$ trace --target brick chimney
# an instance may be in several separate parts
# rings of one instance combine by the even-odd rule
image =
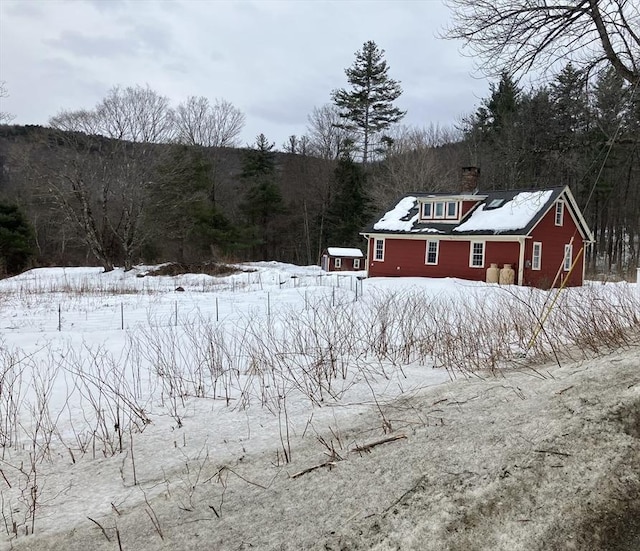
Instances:
[[[463,194],[471,194],[477,192],[479,183],[480,168],[475,166],[467,166],[462,168],[462,175],[460,191]]]

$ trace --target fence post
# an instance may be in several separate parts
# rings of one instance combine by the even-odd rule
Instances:
[[[121,330],[124,330],[124,311],[123,304],[121,301]]]
[[[59,304],[58,311],[58,331],[61,331],[61,304]]]
[[[216,322],[220,321],[219,320],[219,307],[218,298],[216,295],[215,300],[215,304],[216,318]]]

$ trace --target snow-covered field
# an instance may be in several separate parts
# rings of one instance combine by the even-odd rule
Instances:
[[[637,458],[640,416],[640,361],[636,344],[640,298],[632,284],[593,284],[561,293],[491,285],[451,279],[362,279],[363,273],[327,275],[316,268],[257,262],[230,276],[143,276],[150,267],[104,274],[95,268],[37,269],[0,283],[0,548],[47,549],[538,549],[543,541],[579,550],[584,526],[577,520],[605,514],[611,491],[627,510],[640,512]],[[574,518],[565,510],[576,494],[591,505]],[[573,526],[574,548],[561,545],[561,528]],[[607,490],[594,494],[591,485],[608,480]],[[565,524],[548,506],[565,511]]]

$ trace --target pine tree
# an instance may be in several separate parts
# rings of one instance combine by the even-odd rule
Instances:
[[[514,125],[521,103],[521,90],[511,76],[507,73],[503,72],[500,80],[496,86],[493,82],[490,86],[491,94],[490,98],[483,102],[483,106],[478,109],[476,116],[479,125],[483,131],[490,135],[493,135],[508,131]]]
[[[361,240],[359,233],[365,226],[371,214],[371,203],[366,191],[366,174],[362,167],[354,162],[350,155],[344,153],[339,160],[334,175],[335,194],[328,211],[327,244],[338,246],[361,246]]]
[[[487,164],[493,168],[484,171],[487,183],[499,188],[510,188],[519,183],[522,177],[521,168],[526,155],[523,149],[523,131],[521,123],[522,92],[509,73],[503,72],[498,83],[490,85],[491,96],[483,101],[472,120],[468,134],[478,145],[477,156],[472,162],[480,164]]]
[[[277,174],[275,162],[274,144],[268,142],[263,133],[257,137],[255,148],[246,151],[241,177],[249,184],[243,206],[243,210],[248,223],[253,231],[255,242],[262,245],[260,255],[264,260],[269,257],[274,240],[274,231],[273,224],[275,217],[285,211],[281,192],[277,179]]]
[[[599,75],[595,84],[594,91],[595,100],[594,104],[595,120],[598,131],[602,133],[605,139],[610,140],[617,134],[623,134],[626,129],[624,123],[628,121],[626,116],[630,107],[628,92],[625,88],[623,79],[611,68]]]
[[[385,53],[372,41],[366,41],[361,51],[356,52],[356,58],[353,65],[345,71],[351,90],[340,89],[332,91],[332,99],[340,110],[340,116],[345,122],[340,126],[359,135],[360,139],[359,147],[361,151],[363,164],[366,164],[369,159],[375,136],[401,120],[406,112],[402,111],[392,104],[402,93],[402,89],[399,83],[388,76],[389,67],[383,57]]]
[[[550,87],[550,97],[554,105],[555,130],[560,149],[565,151],[580,145],[590,126],[590,120],[589,101],[587,91],[585,74],[575,69],[570,62],[558,75]]]
[[[187,262],[191,260],[186,253],[197,256],[203,251],[210,251],[215,257],[215,251],[219,249],[226,254],[241,246],[239,231],[216,205],[211,195],[213,164],[204,156],[204,150],[191,146],[175,145],[169,153],[166,159],[158,168],[158,176],[149,213],[149,224],[154,220],[162,220],[162,225],[156,238],[163,240],[165,247],[169,241],[176,244],[178,262]]]
[[[23,270],[27,265],[29,258],[34,254],[33,235],[33,231],[29,223],[23,213],[15,206],[4,203],[0,203],[0,276],[4,273],[15,274]]]

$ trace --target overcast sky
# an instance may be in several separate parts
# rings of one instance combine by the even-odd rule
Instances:
[[[438,39],[437,34],[449,21],[450,13],[440,0],[388,1],[250,0],[0,0],[0,80],[5,82],[10,97],[1,99],[1,110],[15,114],[14,124],[46,124],[49,118],[62,110],[91,109],[113,86],[146,85],[170,99],[174,106],[192,95],[227,99],[246,114],[246,125],[241,138],[243,145],[254,142],[255,135],[263,133],[280,148],[290,134],[304,135],[309,114],[314,108],[330,102],[331,90],[348,86],[344,69],[350,66],[365,41],[372,40],[385,50],[391,77],[401,82],[404,92],[396,104],[407,113],[403,123],[418,126],[454,124],[461,116],[474,110],[488,93],[488,81],[474,73],[472,60],[460,54],[460,43]]]

